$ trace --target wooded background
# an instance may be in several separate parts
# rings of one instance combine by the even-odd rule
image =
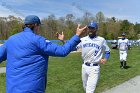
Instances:
[[[90,22],[95,21],[98,23],[99,27],[98,32],[97,34],[103,37],[108,40],[118,39],[119,35],[120,37],[122,33],[125,32],[127,36],[127,38],[132,40],[139,39],[140,33],[140,24],[138,23],[132,23],[128,21],[130,20],[121,20],[114,17],[109,18],[105,17],[103,13],[102,12],[98,12],[98,13],[94,15],[88,12],[85,12],[83,16],[79,18],[76,17],[72,14],[68,14],[62,17],[56,18],[56,16],[52,14],[41,20],[44,25],[42,25],[40,30],[38,34],[39,34],[49,39],[55,40],[56,39],[55,34],[56,32],[60,32],[61,33],[63,31],[65,35],[65,38],[66,40],[73,36],[75,34],[76,28],[78,23],[82,24],[83,26],[88,24]],[[23,21],[21,18],[10,15],[7,17],[0,17],[0,40],[5,40],[9,38],[12,35],[22,31]],[[85,32],[85,34],[83,36],[87,34]]]

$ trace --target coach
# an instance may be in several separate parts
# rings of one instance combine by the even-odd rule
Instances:
[[[45,38],[34,33],[34,32],[38,31],[41,24],[40,20],[37,16],[33,15],[30,15],[26,17],[24,23],[24,27],[23,31],[10,37],[5,44],[0,47],[0,62],[7,60],[6,71],[6,93],[45,93],[47,77],[48,61],[48,57],[51,56],[56,56],[63,57],[69,54],[73,48],[74,47],[80,42],[80,38],[79,37],[86,28],[86,26],[80,29],[79,26],[81,25],[78,25],[76,33],[72,38],[63,45],[61,46],[56,44],[52,44],[50,41]],[[59,35],[62,39],[64,36],[60,34]]]

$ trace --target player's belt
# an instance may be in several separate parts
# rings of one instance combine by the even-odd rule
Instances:
[[[95,64],[87,62],[84,64],[87,66],[98,66],[100,64]]]

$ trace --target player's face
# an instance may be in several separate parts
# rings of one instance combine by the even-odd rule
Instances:
[[[122,38],[125,38],[125,36],[122,36]]]
[[[96,34],[97,29],[93,27],[88,27],[88,32],[89,36],[95,36]]]

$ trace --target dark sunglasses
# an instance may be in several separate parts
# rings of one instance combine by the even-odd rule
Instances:
[[[90,29],[97,29],[94,27],[87,27]]]

